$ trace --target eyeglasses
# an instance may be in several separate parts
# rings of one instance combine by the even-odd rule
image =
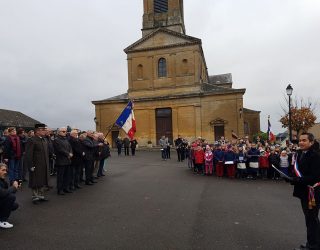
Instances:
[[[66,133],[68,131],[59,131],[62,133]]]

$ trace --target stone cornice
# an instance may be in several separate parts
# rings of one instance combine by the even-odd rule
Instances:
[[[166,33],[177,37],[183,38],[190,41],[189,45],[190,44],[201,44],[201,39],[200,39],[182,34],[182,33],[177,32],[163,28],[160,28],[140,39],[131,45],[124,49],[124,50],[125,53],[129,53],[137,50],[134,49],[134,48],[150,38],[160,32]],[[173,46],[179,46],[179,44],[175,45]],[[150,50],[153,50],[153,48],[150,48]],[[168,47],[167,46],[163,46],[166,47]],[[167,45],[169,46],[171,45]],[[144,51],[143,49],[142,51]]]
[[[184,43],[173,44],[169,45],[159,46],[144,48],[131,50],[126,52],[127,54],[139,52],[152,51],[162,49],[172,48],[179,47],[184,47],[199,44],[199,42],[188,42]],[[201,54],[203,54],[202,49],[201,50]]]
[[[246,89],[232,89],[228,90],[207,92],[200,91],[202,92],[200,92],[183,94],[178,95],[174,95],[168,96],[169,95],[164,96],[148,97],[134,98],[135,103],[136,102],[153,101],[173,100],[174,99],[191,98],[200,97],[213,96],[231,94],[241,94],[243,95],[245,93]],[[123,103],[128,102],[129,98],[125,97],[127,98],[116,99],[118,100],[107,99],[98,101],[93,101],[91,102],[95,105],[100,104]]]

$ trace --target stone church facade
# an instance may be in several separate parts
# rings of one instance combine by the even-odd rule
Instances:
[[[232,88],[232,74],[226,74],[209,76],[205,58],[200,39],[185,34],[183,7],[183,0],[144,0],[144,6],[142,38],[129,46],[124,50],[127,55],[128,67],[128,92],[121,95],[102,100],[91,102],[95,105],[96,121],[96,130],[104,132],[111,131],[108,136],[108,140],[113,142],[118,135],[124,136],[123,132],[113,125],[115,121],[129,100],[134,100],[134,109],[137,129],[136,138],[141,146],[146,145],[149,140],[156,146],[159,139],[162,135],[168,136],[171,141],[179,135],[190,140],[200,137],[212,142],[223,136],[230,138],[234,135],[241,137],[259,132],[260,128],[260,112],[243,108],[243,97],[246,89],[238,89]]]

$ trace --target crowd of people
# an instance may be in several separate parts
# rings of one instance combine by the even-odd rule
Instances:
[[[81,182],[89,186],[97,183],[97,179],[104,176],[107,164],[107,159],[110,155],[110,149],[109,144],[102,133],[91,131],[80,131],[72,128],[69,132],[65,126],[53,131],[44,124],[36,124],[32,132],[27,133],[22,129],[18,129],[11,127],[5,130],[0,142],[1,153],[0,176],[0,228],[10,228],[14,226],[7,221],[11,211],[17,209],[17,205],[14,194],[21,186],[23,182],[28,182],[28,186],[32,191],[32,203],[37,204],[47,201],[46,192],[53,187],[50,182],[50,176],[56,175],[56,187],[58,195],[65,195],[81,188]],[[8,174],[9,183],[5,182]]]
[[[213,175],[219,177],[257,179],[257,178],[266,179],[274,179],[276,180],[281,179],[280,173],[275,170],[275,167],[287,176],[293,176],[293,168],[295,156],[298,148],[298,141],[296,140],[284,147],[274,143],[269,143],[264,141],[258,136],[252,142],[247,137],[230,141],[223,137],[214,143],[210,144],[205,140],[199,137],[196,141],[189,142],[180,136],[174,142],[175,148],[177,152],[178,161],[182,161],[186,160],[188,166],[195,174],[208,176]],[[166,158],[166,154],[162,154],[162,158]],[[166,152],[165,148],[163,151]]]
[[[122,139],[119,135],[115,140],[116,148],[117,146],[118,156],[120,156],[122,152],[122,149],[124,149],[124,152],[125,156],[129,156],[129,148],[131,148],[131,155],[134,156],[135,156],[135,152],[138,144],[137,140],[133,138],[132,139],[128,139],[130,138],[126,136],[126,137]]]

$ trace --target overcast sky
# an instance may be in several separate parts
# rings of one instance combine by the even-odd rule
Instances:
[[[141,38],[143,0],[124,0],[118,1],[100,0],[0,0],[0,83],[1,89],[0,108],[20,111],[54,128],[66,125],[76,126],[82,129],[94,129],[94,107],[91,102],[127,92],[127,71],[126,56],[123,49]],[[281,106],[285,106],[285,89],[289,83],[294,87],[294,96],[306,99],[310,98],[314,102],[319,101],[320,85],[320,0],[311,0],[184,0],[186,31],[188,35],[202,39],[203,47],[210,75],[228,73],[232,73],[235,88],[246,88],[244,107],[261,111],[261,130],[267,130],[267,116],[271,114],[271,121],[274,133],[284,131],[278,121],[283,113]],[[320,116],[320,105],[316,114]]]

